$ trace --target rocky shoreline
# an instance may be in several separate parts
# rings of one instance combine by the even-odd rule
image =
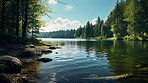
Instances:
[[[49,62],[53,60],[49,58],[41,58],[41,56],[43,53],[48,54],[48,53],[52,53],[52,49],[55,49],[59,47],[54,47],[50,45],[44,44],[43,44],[40,46],[29,45],[29,46],[24,45],[12,44],[0,44],[0,81],[3,83],[40,83],[39,81],[34,79],[37,73],[37,70],[40,65],[39,66],[39,61],[45,62]]]

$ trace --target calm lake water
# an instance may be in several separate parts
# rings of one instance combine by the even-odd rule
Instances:
[[[60,49],[53,50],[53,53],[49,54],[45,54],[41,56],[44,57],[52,58],[53,60],[52,62],[44,63],[40,63],[41,67],[38,69],[38,80],[44,83],[141,83],[148,82],[148,42],[136,41],[116,41],[102,40],[88,39],[90,40],[84,39],[45,39],[45,38],[41,40],[48,41],[55,43],[59,43],[60,41],[64,41],[65,45]]]

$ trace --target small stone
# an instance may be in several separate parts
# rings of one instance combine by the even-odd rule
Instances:
[[[54,52],[57,54],[58,54],[58,52]]]

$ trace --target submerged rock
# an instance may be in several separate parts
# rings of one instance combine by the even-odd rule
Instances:
[[[98,80],[113,80],[120,79],[132,76],[134,75],[130,73],[131,74],[124,74],[113,76],[101,77],[96,76],[98,75],[91,75],[91,76],[87,78],[82,78],[85,79]]]
[[[0,56],[0,73],[19,73],[21,70],[22,66],[22,62],[17,58],[10,56]]]
[[[26,51],[22,53],[19,55],[19,57],[24,58],[31,58],[35,56],[35,53],[32,51]]]
[[[40,58],[42,59],[37,59],[37,61],[48,62],[52,61],[52,59],[50,58]]]

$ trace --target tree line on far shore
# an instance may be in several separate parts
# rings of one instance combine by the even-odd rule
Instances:
[[[73,30],[73,31],[70,35],[72,36],[67,35],[64,35],[65,34],[65,33],[69,33],[69,30],[61,31],[47,32],[46,34],[54,35],[55,36],[43,35],[45,36],[41,35],[46,33],[42,33],[41,32],[40,37],[63,37],[62,35],[65,37],[85,38],[89,39],[90,38],[96,38],[103,39],[110,38],[118,40],[122,39],[129,40],[146,40],[148,37],[148,5],[148,0],[125,0],[127,1],[121,0],[120,2],[117,0],[117,2],[114,9],[111,12],[106,21],[101,20],[99,16],[95,25],[93,25],[88,21],[86,25],[82,27],[81,25],[77,30]],[[58,34],[59,34],[61,33],[61,35],[57,35]],[[76,33],[73,33],[74,32]]]
[[[39,38],[76,38],[74,36],[75,32],[76,31],[72,29],[70,30],[62,30],[50,32],[39,32],[41,33],[36,36]]]

